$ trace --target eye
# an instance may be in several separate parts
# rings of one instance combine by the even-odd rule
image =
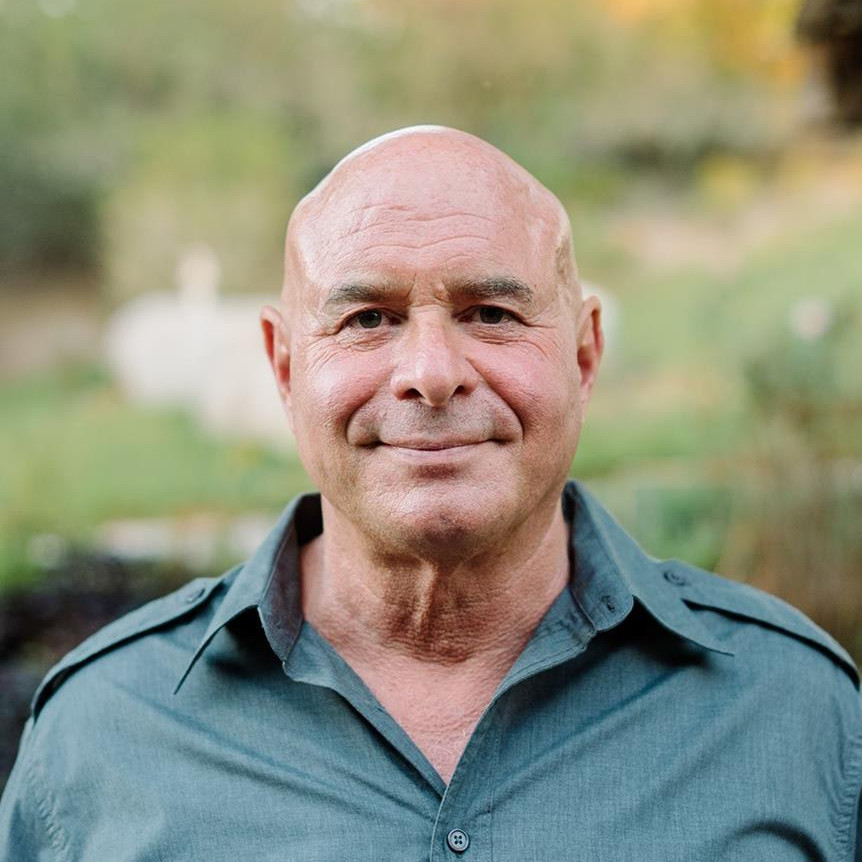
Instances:
[[[371,329],[379,327],[383,321],[383,314],[380,310],[369,309],[358,313],[351,319],[355,324],[364,329]]]
[[[477,309],[479,321],[484,324],[498,324],[509,318],[509,313],[501,308],[493,306],[481,306]]]

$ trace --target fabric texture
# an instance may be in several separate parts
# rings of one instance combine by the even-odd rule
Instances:
[[[322,530],[319,500],[314,494],[294,500],[254,557],[220,578],[201,579],[118,620],[74,649],[46,677],[38,693],[0,809],[0,860],[81,862],[177,860],[399,860],[578,860],[624,862],[855,860],[862,773],[862,721],[856,668],[841,647],[797,611],[773,597],[675,561],[657,561],[646,555],[581,485],[571,482],[562,499],[570,529],[571,578],[504,679],[470,739],[448,786],[348,665],[300,615],[297,548]]]

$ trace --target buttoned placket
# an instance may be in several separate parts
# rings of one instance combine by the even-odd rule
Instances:
[[[506,696],[520,682],[583,654],[597,629],[577,605],[567,588],[553,604],[526,647],[505,677],[477,724],[447,786],[419,748],[383,707],[352,669],[311,625],[304,623],[298,639],[283,665],[284,672],[292,681],[327,687],[337,693],[373,727],[424,780],[427,788],[430,832],[428,858],[434,862],[457,859],[492,860],[494,781],[506,729]],[[615,597],[615,605],[624,606],[625,600]],[[616,621],[621,621],[626,613],[621,610]]]
[[[616,627],[630,614],[636,598],[662,625],[701,644],[708,639],[676,594],[680,584],[668,577],[650,582],[643,595],[637,567],[626,556],[634,553],[619,536],[607,534],[616,529],[568,489],[563,499],[565,518],[573,524],[570,550],[572,578],[568,588],[558,598],[499,687],[466,746],[448,787],[405,731],[394,720],[339,654],[302,618],[298,587],[298,547],[321,530],[319,508],[314,498],[304,498],[294,503],[261,551],[248,563],[249,574],[241,590],[231,589],[219,615],[214,618],[192,664],[226,620],[244,608],[255,607],[264,633],[289,680],[330,689],[348,704],[392,750],[387,756],[411,765],[406,783],[413,788],[410,806],[416,806],[418,791],[429,829],[429,859],[495,859],[491,836],[500,832],[500,823],[495,824],[494,784],[511,765],[499,755],[520,729],[506,722],[508,693],[520,683],[582,654],[595,635]],[[250,599],[255,581],[258,585],[258,600]],[[421,838],[414,833],[412,847]],[[502,848],[497,858],[507,858]]]

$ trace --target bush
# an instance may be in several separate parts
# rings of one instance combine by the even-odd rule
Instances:
[[[36,158],[33,154],[33,142],[22,139],[0,140],[0,216],[0,277],[21,271],[67,268],[90,270],[96,267],[99,256],[99,232],[98,191],[94,183],[71,171]]]

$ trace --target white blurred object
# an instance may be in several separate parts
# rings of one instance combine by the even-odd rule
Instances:
[[[213,249],[201,244],[190,247],[181,257],[176,268],[177,293],[151,293],[140,296],[118,310],[108,321],[105,342],[106,357],[110,370],[132,402],[154,406],[173,406],[187,409],[212,433],[257,439],[288,446],[292,440],[266,356],[258,320],[260,309],[270,297],[222,297],[218,291],[221,269]]]
[[[200,513],[189,517],[114,520],[101,525],[96,532],[94,546],[104,553],[129,561],[157,560],[179,562],[192,569],[203,571],[229,558],[239,560],[249,557],[263,540],[271,529],[274,517],[272,513],[251,513],[235,518],[213,513]]]
[[[834,316],[834,310],[832,305],[828,300],[818,297],[806,297],[798,301],[791,307],[789,317],[789,325],[794,334],[806,341],[813,341],[823,337],[833,324]]]

